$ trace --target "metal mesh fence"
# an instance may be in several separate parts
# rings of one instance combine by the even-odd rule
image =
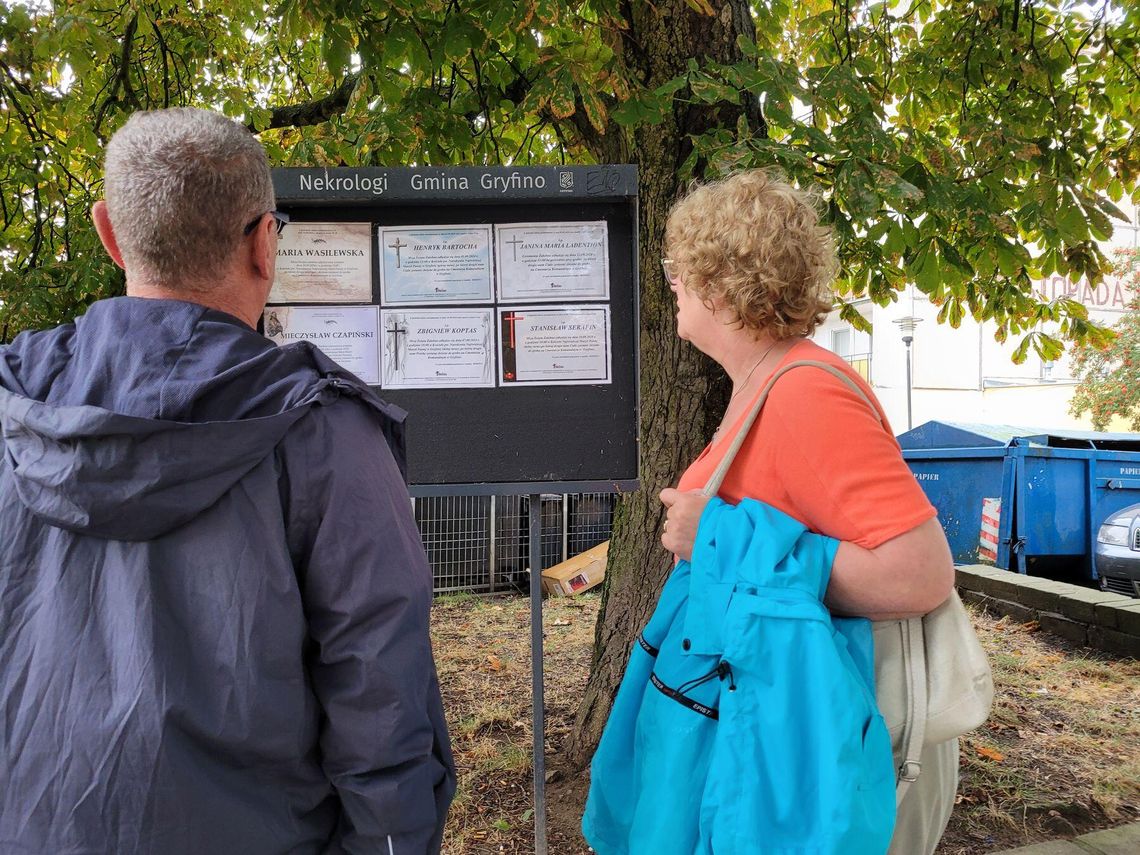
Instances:
[[[415,516],[433,573],[436,593],[461,592],[488,593],[513,590],[527,592],[529,583],[529,496],[493,496],[489,497],[433,497],[414,500]],[[611,535],[615,497],[611,493],[570,494],[543,494],[541,498],[541,551],[543,568],[547,568],[607,540]]]
[[[609,539],[612,533],[615,495],[605,493],[589,493],[565,496],[567,511],[567,547],[568,557],[579,554]]]
[[[477,591],[495,591],[494,581],[489,572],[491,549],[490,524],[490,497],[434,497],[414,500],[415,516],[433,573],[435,591],[440,592]]]

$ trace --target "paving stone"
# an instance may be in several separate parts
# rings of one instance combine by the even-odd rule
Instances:
[[[997,855],[1036,855],[1088,855],[1088,851],[1068,841],[1060,840],[1058,841],[1050,841],[1012,850],[1007,850]]]
[[[969,583],[970,588],[984,593],[1010,600],[1016,599],[1018,593],[1022,588],[1021,580],[1025,578],[1008,571],[999,571],[1004,575],[986,576],[975,576]]]
[[[1093,624],[1089,626],[1089,645],[1108,652],[1121,656],[1140,659],[1140,636],[1134,635],[1117,630]],[[1136,851],[1140,854],[1140,848]]]
[[[1042,629],[1079,645],[1087,646],[1089,642],[1089,626],[1087,622],[1083,622],[1071,620],[1061,615],[1045,612],[1041,612],[1038,619]]]
[[[964,601],[977,605],[994,615],[998,617],[1006,615],[1018,622],[1025,623],[1037,619],[1038,613],[1034,610],[1017,603],[971,591],[966,591],[963,595]]]
[[[1019,622],[1038,620],[1043,629],[1078,644],[1093,646],[1117,655],[1140,658],[1140,600],[1117,594],[1097,591],[1079,586],[1040,578],[982,565],[969,565],[957,567],[957,580],[963,600],[981,607],[993,614],[1006,615]],[[1140,855],[1139,847],[1133,855]]]
[[[960,565],[956,568],[958,576],[975,577],[994,577],[1010,572],[991,565],[977,564],[975,565]]]
[[[1129,598],[1126,604],[1116,606],[1116,628],[1124,632],[1140,637],[1140,601]]]
[[[1097,625],[1108,628],[1117,628],[1118,614],[1122,604],[1116,603],[1103,603],[1094,606],[1094,620]]]
[[[1127,825],[1112,829],[1090,833],[1077,838],[1076,843],[1089,852],[1098,855],[1137,855],[1140,851],[1140,822]]]
[[[1067,593],[1059,600],[1060,613],[1073,620],[1089,623],[1095,621],[1095,609],[1096,605],[1109,604],[1121,606],[1136,602],[1119,594],[1075,587],[1073,591]]]
[[[1019,586],[1015,593],[1014,598],[1022,604],[1038,610],[1059,613],[1059,603],[1064,591],[1060,583],[1044,580],[1033,579],[1030,583]],[[1043,580],[1046,584],[1042,584]]]

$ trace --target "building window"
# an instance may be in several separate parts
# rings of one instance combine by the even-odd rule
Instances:
[[[848,360],[851,355],[852,345],[852,330],[849,328],[835,329],[831,333],[831,347],[832,351],[841,357]]]
[[[850,364],[860,376],[869,383],[871,382],[871,350],[870,337],[864,334],[857,334],[850,326],[831,331],[831,350]]]

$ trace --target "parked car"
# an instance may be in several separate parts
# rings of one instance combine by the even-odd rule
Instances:
[[[1096,565],[1102,589],[1140,598],[1140,504],[1133,504],[1115,513],[1100,526],[1097,536],[1096,555]]]

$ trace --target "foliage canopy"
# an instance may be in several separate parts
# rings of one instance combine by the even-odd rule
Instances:
[[[854,0],[668,0],[655,4],[614,0],[238,0],[162,0],[26,2],[0,0],[0,218],[0,312],[6,339],[20,328],[57,322],[122,284],[97,247],[86,209],[99,194],[101,145],[131,110],[177,105],[212,106],[251,125],[278,164],[380,165],[614,160],[647,164],[636,130],[679,131],[667,170],[680,183],[732,167],[777,164],[797,179],[819,186],[843,245],[842,295],[889,301],[909,280],[941,305],[941,319],[957,326],[966,312],[997,321],[998,337],[1021,333],[1048,358],[1057,355],[1058,341],[1034,331],[1040,322],[1058,321],[1062,337],[1107,341],[1075,301],[1037,302],[1029,283],[1055,272],[1096,282],[1108,266],[1095,241],[1109,236],[1119,201],[1140,176],[1140,149],[1133,117],[1140,112],[1139,6],[1075,5],[1064,0]],[[734,62],[683,51],[697,29],[712,25],[735,36]]]

